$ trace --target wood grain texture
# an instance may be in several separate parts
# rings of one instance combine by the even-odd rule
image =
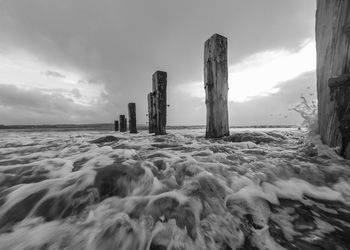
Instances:
[[[217,138],[229,135],[228,112],[227,102],[228,88],[228,72],[227,49],[227,38],[217,34],[215,34],[205,42],[204,51],[204,79],[206,98],[206,137],[210,137]]]
[[[350,159],[350,83],[347,78],[341,77],[339,78],[344,81],[339,80],[335,82],[338,83],[330,85],[330,98],[334,105],[335,110],[334,110],[337,120],[339,127],[338,127],[341,139],[340,151],[340,155],[346,158],[346,159]],[[335,78],[330,78],[333,80]]]
[[[153,93],[153,97],[155,105],[154,110],[156,123],[155,124],[155,134],[158,135],[162,135],[166,134],[166,119],[167,113],[166,115],[167,107],[167,73],[163,71],[156,71],[152,76]]]
[[[337,146],[342,147],[342,135],[340,129],[340,118],[337,111],[339,103],[336,103],[337,98],[341,98],[336,94],[337,90],[333,89],[332,97],[331,92],[332,84],[338,84],[349,72],[350,61],[349,46],[349,39],[347,36],[347,26],[350,20],[350,1],[346,0],[317,0],[316,25],[316,39],[317,61],[317,83],[318,105],[318,113],[319,131],[323,142],[333,147]]]

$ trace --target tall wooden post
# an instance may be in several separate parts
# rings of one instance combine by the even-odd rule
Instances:
[[[322,141],[326,144],[332,147],[340,147],[340,154],[346,158],[350,159],[350,148],[349,144],[350,136],[350,112],[349,108],[350,102],[349,100],[350,88],[350,1],[346,0],[333,1],[327,0],[317,0],[316,24],[316,28],[317,76],[318,117],[319,129]]]
[[[125,115],[121,115],[119,116],[120,132],[126,132],[126,120]]]
[[[217,138],[229,135],[228,112],[227,102],[228,88],[228,71],[227,48],[227,38],[217,34],[215,34],[205,42],[204,55],[204,80],[206,96],[206,137],[210,137]]]
[[[115,119],[114,124],[115,131],[118,131],[119,129],[119,124],[117,120],[116,121]]]
[[[128,106],[129,122],[129,129],[130,133],[137,133],[136,120],[136,104],[134,103],[129,103]]]
[[[155,115],[156,119],[155,132],[156,135],[162,135],[166,134],[166,114],[167,104],[166,99],[167,77],[167,73],[162,71],[157,71],[153,74],[152,78],[153,92],[154,94],[153,98],[155,98]]]
[[[148,105],[148,110],[149,126],[149,133],[154,133],[154,122],[153,115],[154,111],[153,106],[153,95],[154,94],[150,93],[147,95]]]

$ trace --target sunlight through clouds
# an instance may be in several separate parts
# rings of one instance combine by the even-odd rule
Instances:
[[[242,61],[229,67],[228,78],[229,88],[228,97],[229,101],[240,102],[244,102],[253,99],[258,96],[266,96],[278,92],[278,88],[276,86],[280,83],[291,80],[305,73],[316,69],[316,52],[315,43],[313,40],[309,40],[304,42],[299,50],[294,51],[282,50],[273,50],[260,52],[252,55],[246,58]],[[193,96],[203,98],[205,97],[204,84],[201,82],[194,82],[186,85],[179,86],[179,89],[185,90]]]
[[[280,50],[261,52],[247,58],[240,63],[229,67],[229,100],[239,102],[247,101],[255,96],[264,96],[269,94],[279,92],[275,85],[293,79],[305,73],[316,69],[316,60],[315,41],[307,41],[299,51],[293,52],[285,50]]]

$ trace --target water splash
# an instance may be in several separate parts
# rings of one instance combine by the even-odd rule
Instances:
[[[301,125],[307,128],[311,134],[318,134],[318,110],[317,101],[315,100],[308,101],[304,96],[301,96],[301,100],[299,104],[290,109],[296,111],[303,119],[303,121]]]

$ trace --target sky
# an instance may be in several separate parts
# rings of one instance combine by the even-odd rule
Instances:
[[[127,114],[127,103],[136,102],[138,124],[147,123],[147,95],[151,90],[153,73],[158,70],[166,71],[168,75],[168,125],[205,125],[205,101],[203,64],[204,42],[216,32],[228,38],[229,125],[256,125],[299,124],[302,120],[291,108],[300,102],[301,94],[311,100],[316,98],[316,81],[315,76],[316,60],[314,26],[315,22],[316,1],[310,0],[154,0],[77,0],[73,1],[51,0],[0,0],[0,124],[26,124],[111,123],[120,114]]]

